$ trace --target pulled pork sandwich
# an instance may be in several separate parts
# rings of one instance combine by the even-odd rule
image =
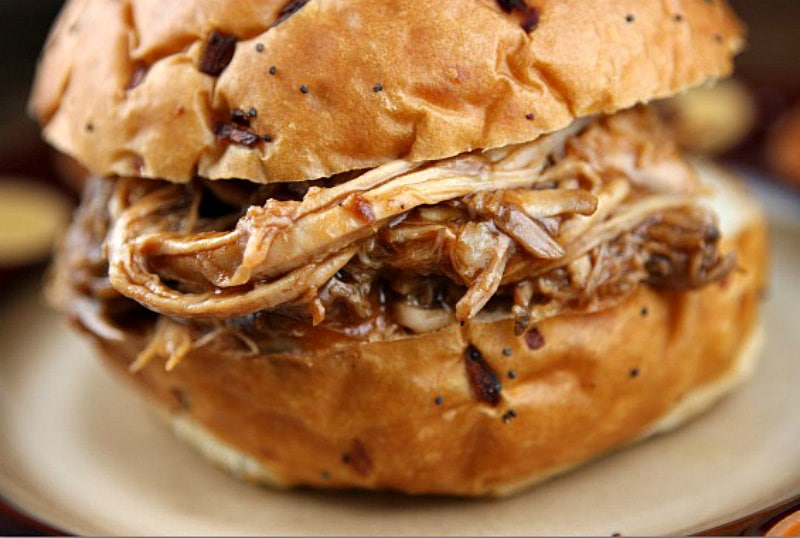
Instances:
[[[186,440],[241,477],[273,484],[468,495],[507,493],[645,436],[672,427],[715,401],[750,369],[765,248],[763,219],[746,194],[728,181],[719,182],[713,199],[732,219],[720,224],[692,165],[684,159],[646,103],[726,75],[742,43],[741,26],[724,1],[552,0],[238,0],[72,0],[66,4],[43,53],[30,106],[48,141],[94,173],[58,256],[49,295],[70,320],[93,340],[108,365],[141,389]]]

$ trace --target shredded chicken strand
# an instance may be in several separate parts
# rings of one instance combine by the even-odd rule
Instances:
[[[478,313],[489,301],[495,294],[501,283],[504,268],[510,257],[511,253],[512,241],[508,236],[497,234],[489,263],[476,277],[470,284],[467,291],[456,305],[455,314],[457,320],[461,321],[475,317]]]
[[[169,317],[160,317],[157,322],[154,333],[147,346],[139,353],[134,361],[129,366],[129,370],[135,373],[147,366],[152,360],[158,357],[167,357],[165,369],[169,371],[179,364],[192,348],[192,340],[187,330]]]

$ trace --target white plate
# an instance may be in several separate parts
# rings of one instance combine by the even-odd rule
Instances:
[[[81,534],[318,534],[354,535],[359,534],[576,534],[585,535],[685,533],[722,523],[800,492],[800,232],[800,197],[757,183],[757,192],[769,207],[773,224],[773,281],[765,309],[767,341],[761,365],[752,381],[704,416],[680,430],[614,454],[517,497],[502,501],[473,501],[361,493],[283,492],[261,489],[234,481],[173,439],[171,433],[94,359],[89,345],[62,325],[33,289],[4,302],[0,319],[0,493],[34,517],[69,532]]]

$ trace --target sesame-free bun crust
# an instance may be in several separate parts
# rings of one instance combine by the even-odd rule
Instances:
[[[476,320],[461,326],[454,324],[434,332],[387,341],[361,342],[309,331],[284,351],[246,357],[230,348],[208,346],[195,349],[169,373],[160,360],[133,374],[127,369],[145,342],[96,340],[108,364],[143,391],[172,422],[180,436],[198,446],[202,452],[241,477],[281,485],[399,490],[404,492],[469,495],[506,494],[646,436],[676,426],[713,403],[752,370],[760,291],[765,283],[766,231],[762,214],[739,185],[725,180],[716,201],[722,204],[724,248],[738,251],[739,268],[724,281],[694,292],[660,291],[644,285],[622,303],[593,315],[554,317],[537,325],[545,345],[531,350],[525,339],[514,335],[512,320]],[[476,399],[471,391],[466,368],[468,346],[475,346],[502,384],[498,406]]]
[[[440,159],[477,148],[491,148],[531,140],[569,125],[576,117],[614,112],[729,74],[733,56],[742,46],[742,27],[724,1],[556,0],[529,1],[539,12],[538,27],[526,33],[519,12],[505,13],[494,0],[312,0],[280,24],[273,26],[286,0],[241,0],[233,3],[210,0],[69,0],[53,30],[42,56],[29,108],[43,125],[45,139],[96,174],[163,178],[184,183],[197,175],[210,179],[243,178],[258,182],[305,180],[374,166],[396,159],[423,160]],[[272,137],[248,147],[215,135],[215,128],[237,108],[248,113],[252,107],[257,115],[251,119],[252,132]],[[218,77],[199,71],[211,31],[238,38],[232,60]]]

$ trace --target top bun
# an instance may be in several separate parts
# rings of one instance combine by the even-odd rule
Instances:
[[[69,0],[56,24],[43,54],[30,103],[30,110],[44,126],[45,139],[97,174],[150,177],[185,182],[197,176],[211,179],[242,178],[261,183],[312,179],[375,166],[398,158],[418,161],[444,158],[477,148],[490,148],[528,141],[568,126],[577,117],[614,112],[730,74],[733,55],[743,46],[742,26],[723,0],[675,0],[671,1],[611,0],[471,0],[237,0]]]

